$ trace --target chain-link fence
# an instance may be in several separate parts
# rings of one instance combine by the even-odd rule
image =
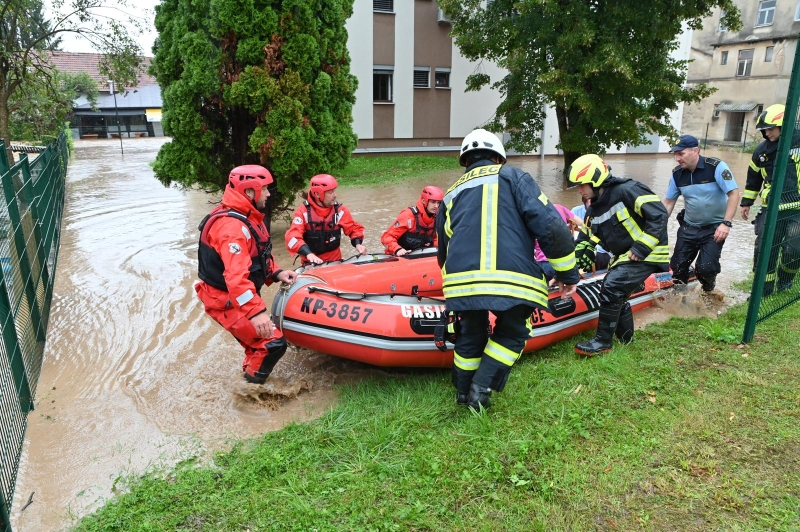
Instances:
[[[754,278],[742,342],[747,343],[753,339],[757,323],[762,321],[800,300],[800,279],[794,279],[800,267],[800,123],[796,122],[798,103],[800,96],[800,53],[796,53],[785,108],[767,106],[762,127],[781,123],[777,151],[770,151],[769,143],[757,147],[750,165],[745,193],[745,197],[757,195],[762,201],[762,208],[754,221],[760,241],[756,243],[757,253]],[[764,177],[763,182],[757,191],[759,174]]]
[[[0,337],[0,532],[10,532],[9,515],[29,411],[33,409],[33,402],[41,369],[61,230],[68,152],[66,135],[62,134],[32,161],[23,153],[17,163],[10,168],[4,145],[0,140],[0,174],[2,178],[2,199],[0,203]]]

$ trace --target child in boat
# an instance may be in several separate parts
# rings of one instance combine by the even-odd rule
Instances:
[[[545,275],[547,281],[549,282],[555,278],[555,271],[539,245],[538,239],[535,242],[534,257]],[[565,224],[569,226],[571,229],[579,227],[582,225],[582,220],[574,215],[571,211],[564,206],[554,203],[553,205],[560,215]]]

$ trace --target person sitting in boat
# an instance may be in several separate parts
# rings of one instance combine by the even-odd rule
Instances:
[[[409,207],[401,211],[395,222],[382,234],[381,241],[385,246],[385,253],[400,256],[415,250],[437,246],[437,238],[435,232],[435,222],[436,214],[444,196],[443,192],[440,188],[433,186],[425,186],[415,206]]]
[[[364,226],[354,220],[348,208],[336,201],[336,189],[339,185],[333,176],[326,174],[320,174],[311,178],[307,199],[294,212],[291,226],[285,234],[286,248],[293,257],[301,256],[302,264],[320,264],[324,262],[342,260],[342,254],[340,249],[342,230],[347,237],[360,256],[366,253],[366,248],[363,244]]]
[[[610,168],[598,155],[588,154],[580,157],[571,164],[567,172],[569,182],[577,186],[583,199],[590,202],[587,210],[585,229],[579,233],[575,252],[578,265],[584,270],[590,270],[594,264],[596,244],[600,243],[615,256],[603,281],[599,297],[600,306],[598,324],[594,339],[576,344],[575,352],[591,357],[612,350],[614,334],[625,343],[631,342],[634,332],[632,310],[627,300],[635,289],[652,273],[669,271],[669,254],[667,230],[667,211],[660,199],[646,185],[634,180],[611,176]]]
[[[198,274],[201,281],[195,284],[196,293],[205,306],[205,312],[234,336],[244,348],[245,356],[243,364],[244,378],[250,383],[263,384],[287,349],[287,343],[282,333],[273,326],[264,301],[260,296],[260,289],[275,282],[293,283],[297,274],[293,271],[280,269],[271,253],[272,245],[262,212],[270,195],[267,188],[274,180],[266,168],[256,165],[246,165],[233,168],[223,195],[221,204],[202,220],[199,226]]]
[[[547,281],[549,282],[555,278],[555,271],[540,246],[538,240],[535,241],[534,255],[535,259],[543,272]],[[581,220],[574,216],[572,212],[564,206],[557,204],[553,204],[564,222],[570,229],[580,226],[582,222]]]
[[[457,404],[477,409],[489,407],[491,392],[503,390],[513,365],[520,356],[530,333],[529,321],[535,309],[548,310],[548,287],[541,270],[533,256],[534,241],[538,240],[553,267],[564,298],[571,298],[576,291],[579,278],[575,260],[573,238],[568,228],[530,174],[507,164],[505,149],[496,135],[483,129],[475,129],[463,139],[459,162],[467,170],[447,192],[437,214],[436,225],[438,239],[437,260],[442,269],[443,291],[446,301],[448,320],[454,312],[457,319],[447,325],[455,330],[453,377]],[[491,334],[487,330],[490,310],[497,318]]]

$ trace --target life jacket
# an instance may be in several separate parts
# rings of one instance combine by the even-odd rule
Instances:
[[[431,247],[434,241],[435,223],[431,223],[430,227],[422,224],[419,209],[415,206],[409,208],[415,216],[416,232],[408,231],[398,238],[397,242],[403,248],[411,251],[424,248]]]
[[[313,254],[317,255],[335,250],[340,247],[342,232],[342,228],[338,224],[338,214],[340,203],[334,203],[331,213],[323,219],[319,220],[313,220],[312,213],[313,210],[308,201],[303,201],[307,211],[307,222],[310,228],[303,235],[303,239],[310,249]]]
[[[271,238],[262,241],[258,233],[246,216],[234,210],[220,206],[204,217],[198,227],[200,234],[198,256],[198,277],[212,287],[227,292],[228,290],[223,274],[225,268],[222,259],[215,249],[208,244],[208,232],[216,221],[223,217],[233,217],[245,224],[255,241],[255,247],[250,246],[251,264],[248,277],[258,292],[263,286],[267,278],[274,274],[269,267],[272,248]]]

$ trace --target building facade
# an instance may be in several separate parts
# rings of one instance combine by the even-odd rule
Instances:
[[[775,103],[783,103],[786,99],[800,28],[800,0],[734,0],[741,11],[742,29],[737,32],[730,31],[720,23],[722,13],[718,9],[703,21],[703,29],[694,31],[692,42],[688,80],[689,85],[705,84],[718,90],[698,104],[685,105],[681,131],[716,142],[742,142],[762,139],[754,127],[757,116],[764,108]]]
[[[346,22],[349,35],[348,47],[351,57],[351,72],[359,81],[353,113],[353,128],[359,139],[357,153],[421,151],[453,151],[470,131],[489,122],[501,101],[500,93],[485,87],[479,91],[466,92],[466,78],[473,73],[486,73],[494,81],[504,75],[504,71],[488,61],[471,62],[462,56],[449,35],[451,26],[435,0],[354,0],[354,15]],[[559,154],[556,146],[559,141],[558,128],[554,109],[547,109],[547,116],[541,136],[544,154]],[[651,144],[634,147],[611,148],[608,153],[626,153],[667,152],[670,142],[653,134]],[[679,49],[673,54],[682,60],[688,58],[692,30],[687,29],[680,37]],[[670,115],[670,122],[677,130],[681,125],[682,104]]]
[[[161,124],[162,100],[159,86],[153,77],[145,73],[140,76],[137,87],[127,88],[115,86],[108,82],[99,72],[98,66],[103,55],[95,53],[75,53],[56,51],[50,53],[52,62],[59,71],[73,73],[85,72],[97,83],[99,92],[96,109],[92,109],[85,95],[81,94],[73,104],[73,114],[69,124],[74,138],[93,139],[97,138],[159,136],[164,136]],[[150,58],[145,58],[145,70],[149,65]]]

